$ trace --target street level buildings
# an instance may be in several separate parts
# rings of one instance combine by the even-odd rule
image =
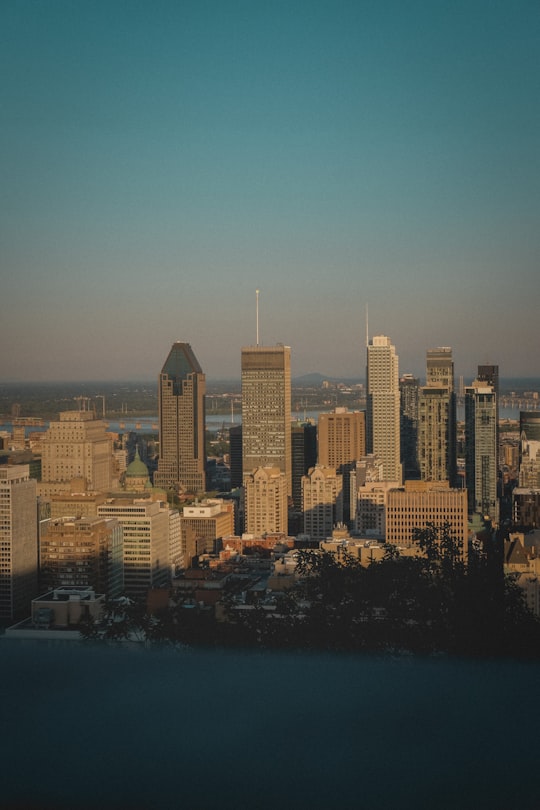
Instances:
[[[154,476],[154,486],[180,493],[200,494],[206,490],[205,469],[206,465],[205,444],[205,376],[190,344],[182,342],[174,342],[159,376],[158,387],[158,399],[160,450],[157,470]]]

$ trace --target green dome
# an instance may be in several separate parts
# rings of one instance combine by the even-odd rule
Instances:
[[[148,477],[149,475],[148,469],[146,465],[140,458],[139,453],[137,448],[134,460],[129,464],[126,470],[126,477],[138,477],[136,478]]]

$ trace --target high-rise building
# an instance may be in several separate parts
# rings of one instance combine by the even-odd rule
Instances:
[[[52,495],[70,491],[71,483],[74,479],[80,479],[82,489],[99,492],[109,492],[113,486],[113,455],[111,437],[107,434],[105,422],[96,419],[92,411],[67,411],[59,414],[59,421],[52,421],[42,441],[42,474],[38,489],[39,494],[46,497]]]
[[[497,493],[498,468],[497,427],[497,397],[493,387],[476,380],[465,389],[465,433],[466,467],[466,484],[469,496],[469,512],[479,514],[497,524],[499,516],[499,507]]]
[[[29,478],[29,465],[0,465],[0,619],[7,620],[22,618],[30,612],[31,600],[38,595],[38,534],[36,481]]]
[[[302,488],[304,523],[304,533],[310,536],[312,540],[324,540],[332,535],[332,530],[336,524],[341,524],[343,520],[343,476],[336,473],[336,468],[317,465],[310,469],[307,475],[302,478]]]
[[[189,344],[181,342],[174,342],[159,376],[158,395],[160,450],[157,470],[154,476],[154,483],[156,487],[183,493],[199,494],[206,490],[205,471],[206,466],[205,445],[205,376]]]
[[[398,357],[389,337],[384,336],[374,336],[367,347],[367,439],[366,446],[367,452],[376,454],[382,459],[385,480],[402,481],[402,470],[400,458],[400,401]]]
[[[416,544],[415,536],[417,531],[431,527],[447,530],[454,540],[463,561],[467,562],[468,542],[467,496],[465,489],[450,488],[448,482],[434,482],[408,481],[403,487],[390,490],[387,495],[386,514],[386,542],[399,547],[410,548]]]
[[[89,587],[112,598],[118,598],[123,593],[123,539],[122,528],[117,520],[94,517],[63,517],[46,521],[42,526],[39,549],[40,567],[40,590],[43,592],[62,587]]]
[[[170,509],[163,503],[146,499],[124,498],[109,499],[97,508],[98,516],[105,518],[116,518],[122,527],[123,538],[124,588],[128,596],[141,599],[146,597],[148,590],[165,586],[169,583],[173,566],[170,537]]]
[[[524,436],[529,440],[540,441],[540,411],[520,411],[520,436],[526,435]]]
[[[447,481],[453,486],[456,482],[456,403],[454,389],[454,367],[451,348],[444,347],[428,350],[427,359],[426,385],[420,388],[418,404],[418,458],[421,479],[425,481]]]
[[[348,524],[351,518],[350,511],[350,473],[354,468],[356,461],[360,460],[366,453],[366,423],[364,411],[350,411],[346,408],[336,408],[333,412],[319,414],[318,426],[318,464],[324,467],[335,468],[336,472],[343,477],[343,520]]]
[[[275,467],[285,476],[288,495],[292,496],[291,412],[291,368],[290,347],[280,345],[272,347],[263,347],[259,346],[242,348],[241,363],[242,387],[242,464],[244,477],[260,467]]]
[[[417,451],[418,433],[418,418],[419,380],[411,374],[406,374],[401,377],[399,382],[400,392],[400,434],[403,474],[405,479],[416,479],[420,476]]]
[[[269,533],[288,533],[288,506],[287,483],[285,475],[277,466],[273,467],[257,467],[252,473],[244,473],[244,479],[246,526],[246,532],[258,536]]]
[[[308,470],[316,464],[317,460],[317,428],[315,424],[311,422],[297,422],[292,425],[291,449],[292,455],[292,487],[293,505],[296,510],[302,510],[302,477],[307,474]]]

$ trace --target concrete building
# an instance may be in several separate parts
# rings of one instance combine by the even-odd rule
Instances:
[[[251,473],[244,473],[244,483],[246,522],[246,532],[255,535],[280,532],[286,534],[288,530],[288,503],[287,480],[285,475],[278,466],[266,466],[257,468]]]
[[[76,479],[71,482],[69,491],[53,495],[47,499],[50,506],[50,519],[57,519],[66,516],[71,516],[76,518],[97,516],[97,510],[98,506],[106,501],[107,497],[106,493],[79,491],[78,485],[82,479]]]
[[[165,503],[146,499],[129,498],[109,499],[98,507],[98,516],[105,518],[114,518],[122,525],[123,536],[124,591],[128,596],[138,599],[145,599],[149,589],[164,587],[170,582],[172,565],[170,549],[169,531],[170,521],[169,508]]]
[[[426,361],[426,385],[420,388],[418,404],[418,460],[421,479],[425,481],[449,481],[453,487],[456,483],[457,472],[456,465],[456,402],[454,388],[454,367],[451,348],[441,347],[428,350]]]
[[[540,411],[520,411],[519,425],[520,435],[525,434],[527,440],[540,441]]]
[[[499,506],[497,490],[498,476],[498,446],[497,401],[494,388],[476,380],[465,389],[465,434],[466,456],[466,484],[469,495],[469,514],[477,513],[484,517],[488,517],[495,526],[499,523]]]
[[[317,463],[317,428],[314,422],[307,422],[299,422],[293,423],[291,429],[292,433],[291,438],[292,468],[292,497],[294,509],[302,511],[302,478],[307,474],[309,469]]]
[[[285,476],[288,496],[292,496],[291,407],[291,362],[290,347],[280,345],[272,347],[253,346],[242,348],[241,361],[242,389],[242,463],[244,479],[258,468],[271,467],[276,468]]]
[[[519,487],[524,488],[535,489],[540,488],[540,441],[528,440],[524,432],[521,437],[520,448],[519,479]]]
[[[388,492],[400,486],[401,482],[381,481],[368,481],[356,488],[356,508],[353,524],[354,532],[361,537],[384,541],[386,537],[386,519]]]
[[[468,527],[467,492],[462,489],[451,488],[447,482],[434,482],[408,481],[403,487],[392,489],[387,493],[386,518],[386,542],[395,546],[409,548],[415,546],[415,531],[427,528],[429,524],[438,527],[448,527],[449,532],[455,539],[460,550],[462,560],[466,563],[468,555]]]
[[[39,548],[40,578],[40,590],[44,592],[63,587],[91,588],[112,598],[117,598],[122,594],[124,586],[123,569],[123,536],[122,527],[116,519],[107,519],[96,517],[64,517],[46,521],[42,524]]]
[[[205,443],[205,376],[189,344],[175,341],[168,355],[159,377],[158,388],[159,432],[160,448],[157,472],[154,475],[154,486],[180,493],[202,494],[206,489],[205,470],[206,466]]]
[[[29,465],[0,465],[0,620],[13,620],[28,614],[31,600],[38,594],[38,519],[36,481],[29,478]]]
[[[388,337],[380,335],[372,338],[367,347],[367,431],[366,452],[378,454],[383,463],[385,480],[402,481],[400,442],[400,410],[399,363],[395,348]]]
[[[343,476],[337,473],[335,468],[318,464],[309,470],[307,475],[302,478],[302,490],[304,525],[304,533],[314,540],[323,540],[331,535],[335,525],[343,523]]]
[[[418,379],[411,374],[404,374],[399,380],[400,396],[400,436],[403,473],[405,479],[418,479],[420,475],[418,460],[418,405],[420,385]]]
[[[67,411],[59,414],[59,420],[51,423],[42,440],[42,474],[41,481],[38,485],[38,494],[45,497],[70,491],[70,484],[73,479],[83,479],[86,491],[109,492],[113,486],[113,453],[111,437],[107,434],[105,425],[101,420],[97,420],[92,411]]]
[[[540,488],[532,489],[515,487],[512,492],[512,513],[513,523],[517,526],[531,528],[540,528]]]
[[[190,505],[183,508],[180,520],[181,529],[182,551],[183,555],[191,559],[197,554],[206,552],[213,553],[220,551],[218,547],[223,537],[234,534],[234,502],[230,500],[216,499],[206,499],[200,502]],[[195,539],[205,541],[194,548],[192,544]]]
[[[351,518],[350,507],[350,473],[356,462],[366,454],[366,416],[364,411],[350,411],[346,408],[336,408],[333,412],[319,414],[318,424],[318,464],[324,467],[335,468],[336,472],[343,477],[343,520],[348,524]]]

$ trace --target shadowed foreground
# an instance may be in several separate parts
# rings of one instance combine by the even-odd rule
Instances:
[[[3,699],[2,807],[38,809],[136,808],[327,808],[331,806],[377,808],[476,808],[512,806],[524,809],[536,806],[538,711],[535,698],[540,672],[538,663],[464,662],[455,660],[257,652],[247,653],[78,644],[64,646],[1,640],[1,684]]]

